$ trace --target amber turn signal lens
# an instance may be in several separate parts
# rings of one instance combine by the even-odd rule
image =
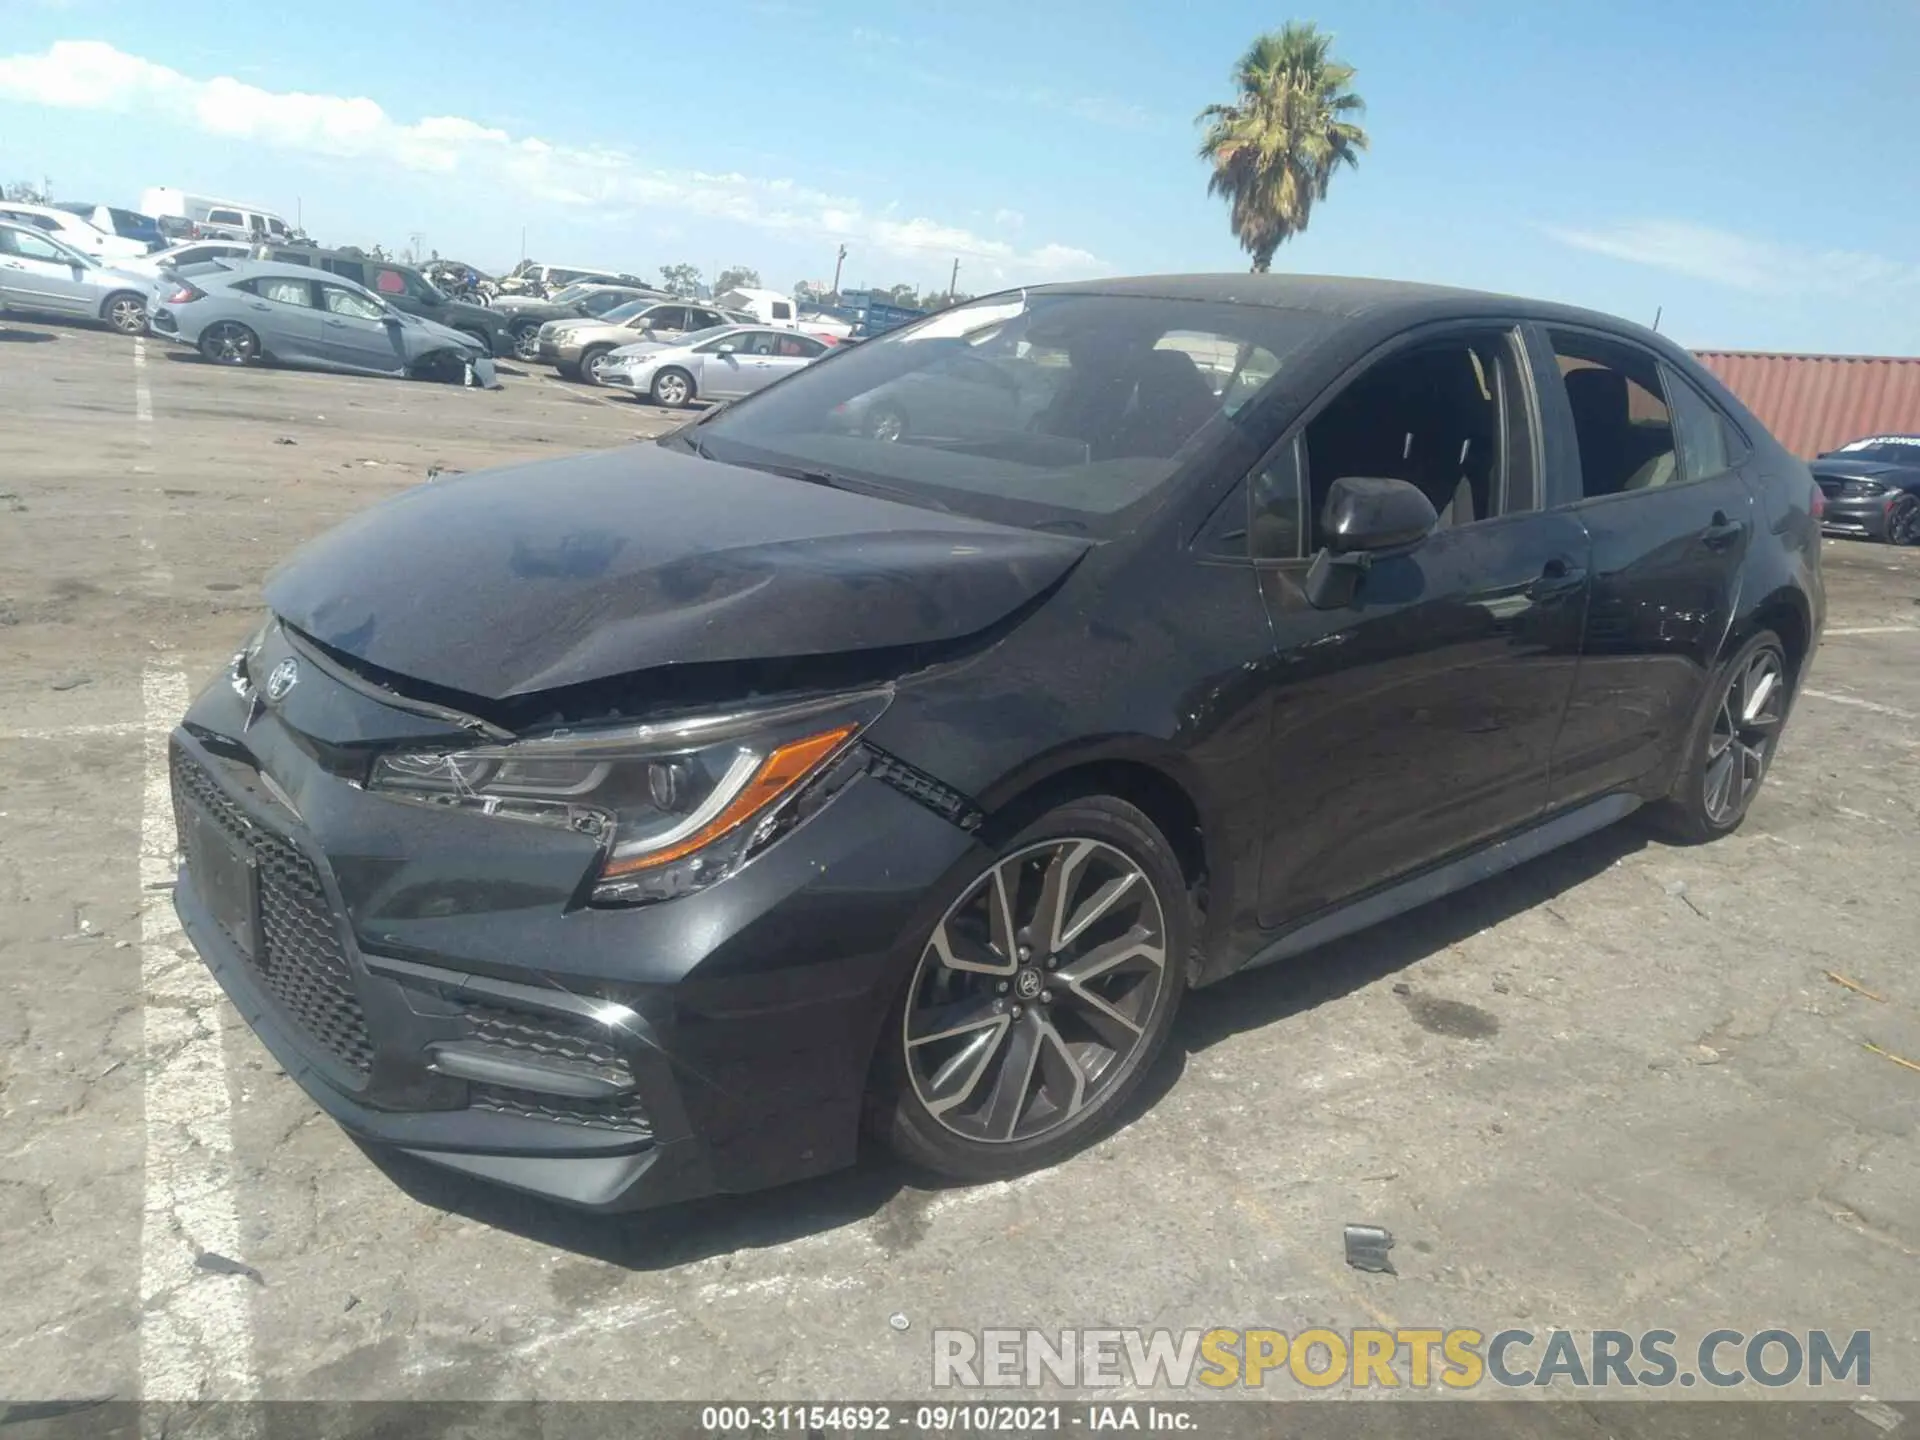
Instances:
[[[625,858],[609,858],[602,872],[603,878],[632,874],[680,859],[704,848],[786,796],[836,752],[860,727],[846,725],[785,744],[772,751],[729,803],[702,829],[663,849]]]

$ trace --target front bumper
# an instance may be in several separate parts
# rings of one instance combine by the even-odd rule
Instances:
[[[1884,495],[1871,497],[1846,497],[1826,496],[1820,524],[1824,533],[1883,541],[1887,536],[1887,517],[1890,507],[1899,497],[1899,491]]]
[[[583,837],[371,795],[359,786],[372,734],[400,744],[440,724],[380,703],[323,671],[275,631],[262,663],[297,653],[304,680],[276,709],[242,699],[222,678],[199,697],[171,741],[174,805],[185,854],[174,899],[187,935],[242,1014],[290,1076],[349,1132],[440,1165],[592,1210],[629,1210],[711,1193],[753,1190],[852,1162],[874,1041],[920,930],[925,897],[974,845],[965,831],[875,774],[864,774],[726,881],[674,901],[622,911],[579,904],[593,861]],[[236,908],[232,874],[250,874],[249,900]]]

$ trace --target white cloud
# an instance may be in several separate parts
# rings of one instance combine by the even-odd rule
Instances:
[[[934,253],[964,257],[977,285],[1091,275],[1105,268],[1094,253],[1057,242],[1026,249],[933,219],[873,210],[856,198],[830,194],[789,179],[651,168],[617,147],[560,145],[456,116],[431,116],[403,123],[370,98],[268,90],[225,76],[202,80],[96,41],[61,41],[40,53],[0,57],[0,98],[48,107],[149,115],[211,136],[334,158],[389,164],[416,172],[463,176],[555,205],[599,208],[638,205],[777,231],[806,232],[857,242],[876,252],[925,262]]]
[[[1766,294],[1853,294],[1867,291],[1920,286],[1920,265],[1862,252],[1802,249],[1686,221],[1641,219],[1598,228],[1543,226],[1544,233],[1567,246],[1750,292]]]

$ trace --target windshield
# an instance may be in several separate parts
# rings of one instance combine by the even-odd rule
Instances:
[[[571,284],[557,291],[549,299],[551,303],[562,304],[575,302],[583,299],[594,292],[593,287],[585,284]]]
[[[865,343],[721,413],[687,439],[720,461],[821,473],[857,489],[860,482],[991,521],[1111,535],[1126,528],[1119,514],[1158,491],[1186,457],[1239,411],[1326,322],[1312,314],[1262,306],[1124,296],[1025,293],[970,303]]]

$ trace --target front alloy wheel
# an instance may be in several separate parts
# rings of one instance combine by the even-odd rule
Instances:
[[[519,359],[531,362],[539,359],[538,325],[526,325],[515,331],[513,336],[514,352]]]
[[[906,1157],[967,1180],[1009,1174],[1059,1159],[1089,1139],[1139,1080],[1165,1040],[1182,989],[1189,921],[1184,879],[1164,839],[1141,811],[1112,797],[1095,797],[1062,805],[1020,835],[964,887],[930,932],[896,1012],[889,1044],[896,1086],[887,1137]]]
[[[1920,545],[1920,496],[1909,493],[1899,497],[1888,510],[1886,518],[1887,541],[1896,546],[1911,546]]]

